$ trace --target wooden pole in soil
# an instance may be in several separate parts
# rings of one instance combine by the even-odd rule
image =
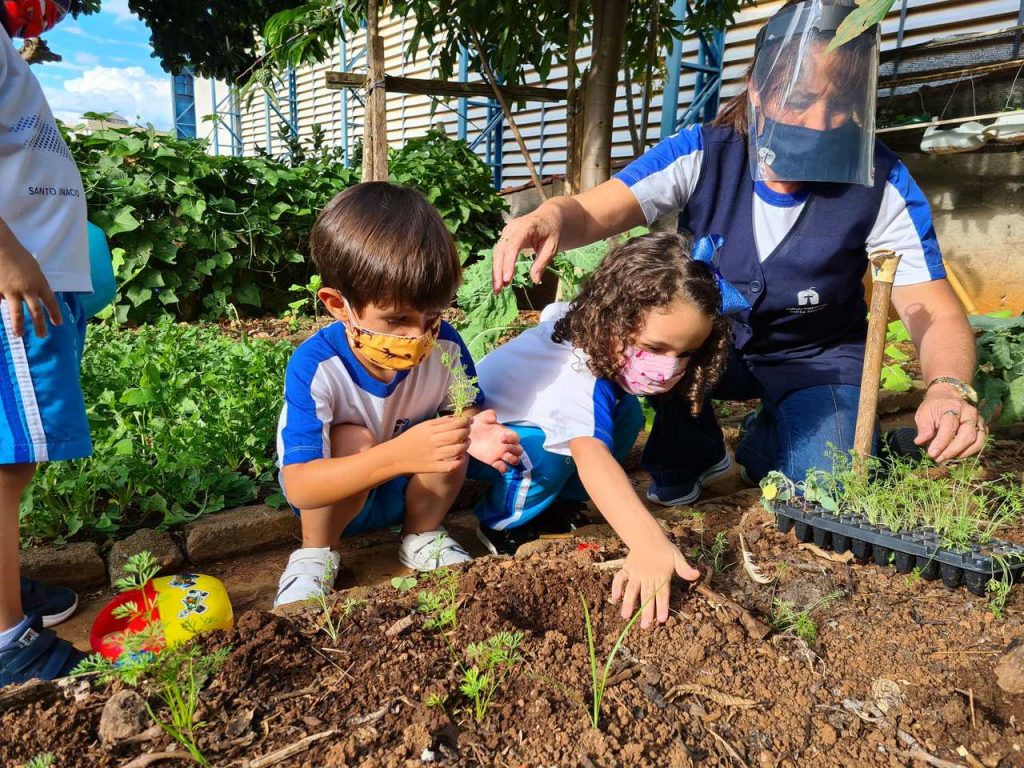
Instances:
[[[866,460],[871,456],[878,402],[879,386],[892,288],[897,268],[901,257],[892,250],[884,249],[869,253],[872,277],[872,293],[859,402],[854,441],[855,463],[858,471],[866,471]]]
[[[387,151],[388,144],[387,137],[385,73],[384,47],[379,28],[379,0],[368,0],[367,17],[369,40],[367,93],[365,103],[363,160],[363,181],[384,181],[388,180]]]

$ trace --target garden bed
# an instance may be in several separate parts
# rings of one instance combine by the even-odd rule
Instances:
[[[243,614],[233,632],[207,637],[204,649],[232,648],[226,662],[202,696],[199,745],[214,766],[243,766],[296,743],[306,747],[275,765],[396,767],[432,764],[458,766],[760,766],[783,765],[904,766],[915,750],[956,762],[960,746],[986,766],[1021,765],[1017,724],[1024,716],[1021,698],[1007,695],[997,685],[992,669],[1005,649],[1024,638],[1019,596],[1013,594],[1004,621],[993,621],[978,598],[884,569],[862,569],[818,557],[776,532],[768,514],[758,510],[753,492],[699,505],[698,515],[673,515],[666,528],[686,552],[720,532],[729,549],[710,586],[776,630],[762,639],[748,633],[721,601],[693,591],[674,593],[670,622],[654,631],[632,630],[612,670],[598,731],[590,725],[591,669],[580,594],[587,600],[594,621],[599,665],[603,663],[624,623],[607,601],[612,573],[593,564],[623,554],[599,525],[582,534],[600,548],[580,550],[576,541],[560,541],[520,558],[482,558],[458,572],[457,630],[450,634],[425,626],[429,617],[416,609],[421,584],[407,593],[386,586],[342,592],[333,607],[341,625],[338,641],[330,641],[311,610],[284,616],[254,611]],[[14,766],[45,750],[56,754],[55,765],[123,766],[142,754],[174,748],[163,733],[105,748],[98,740],[100,716],[111,691],[81,683],[55,702],[0,715],[0,764]],[[496,694],[483,720],[477,723],[459,687],[467,646],[503,631],[523,633],[520,661]],[[773,587],[753,584],[736,564],[736,522],[748,510],[742,531],[763,572],[778,577]],[[815,630],[812,640],[780,621],[779,606],[784,602],[805,612]],[[193,763],[168,759],[158,764],[176,768]]]

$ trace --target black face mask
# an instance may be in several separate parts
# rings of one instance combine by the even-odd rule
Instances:
[[[861,129],[852,119],[835,129],[818,130],[779,122],[765,117],[761,136],[770,135],[770,145],[762,144],[758,159],[782,180],[801,181],[824,181],[846,183],[860,183],[859,173],[861,165]]]

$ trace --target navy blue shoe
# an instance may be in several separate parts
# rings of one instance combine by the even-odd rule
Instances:
[[[722,459],[704,471],[699,477],[696,483],[689,487],[662,487],[652,480],[648,487],[646,495],[648,500],[661,506],[672,507],[692,504],[700,498],[705,484],[730,470],[733,462],[727,451]]]
[[[43,627],[51,627],[68,619],[76,610],[78,603],[77,595],[73,590],[63,587],[49,586],[37,581],[22,577],[20,582],[22,607],[26,615],[41,615]]]
[[[19,637],[0,649],[0,687],[23,683],[33,679],[51,680],[66,676],[84,659],[85,655],[68,642],[59,638],[54,631],[43,627],[41,617],[34,614],[29,625],[21,633]]]

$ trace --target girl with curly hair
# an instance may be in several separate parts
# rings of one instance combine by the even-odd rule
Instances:
[[[668,583],[673,573],[689,581],[699,577],[636,494],[622,466],[644,422],[637,395],[678,398],[697,414],[725,363],[729,345],[728,326],[722,312],[722,293],[742,300],[732,287],[723,283],[710,263],[716,243],[710,238],[699,243],[692,258],[686,239],[675,233],[651,233],[617,246],[603,261],[572,304],[552,304],[542,312],[540,324],[487,355],[477,366],[480,384],[499,420],[519,434],[523,452],[520,465],[502,474],[476,463],[470,469],[473,476],[494,481],[475,511],[480,521],[479,537],[492,553],[513,553],[518,546],[544,532],[569,531],[589,498],[630,549],[625,565],[614,581],[613,598],[623,597],[622,615],[631,616],[638,600],[645,605],[641,626],[668,619]]]

